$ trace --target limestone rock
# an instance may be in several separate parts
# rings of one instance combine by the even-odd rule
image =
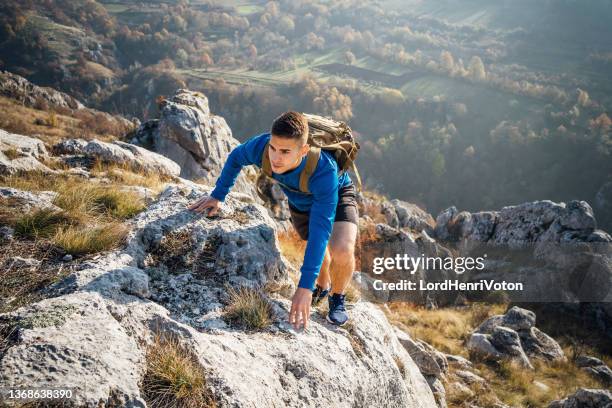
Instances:
[[[425,376],[430,387],[433,393],[439,408],[447,408],[446,395],[446,391],[443,383],[440,379],[435,376]]]
[[[38,160],[48,157],[47,151],[43,143],[38,139],[21,135],[10,133],[0,129],[0,174],[8,175],[25,172],[40,171],[40,172],[49,173],[54,172]]]
[[[421,371],[425,375],[432,375],[441,378],[448,370],[448,363],[444,354],[440,352],[422,340],[414,340],[405,332],[395,327],[396,334],[400,342],[406,349]]]
[[[133,143],[151,147],[155,151],[178,163],[181,168],[181,177],[193,180],[197,179],[209,185],[214,185],[229,154],[239,143],[232,135],[231,131],[224,118],[211,113],[208,104],[208,99],[203,94],[185,89],[179,89],[172,97],[162,102],[160,106],[160,118],[142,124],[135,132],[132,138]],[[254,184],[255,178],[255,170],[246,167],[239,176],[233,190],[255,196]]]
[[[598,228],[593,210],[587,202],[576,200],[558,203],[548,200],[542,200],[504,207],[498,211],[469,212],[460,211],[453,207],[443,211],[438,215],[434,238],[445,241],[446,246],[451,246],[462,256],[480,256],[487,254],[483,269],[464,274],[460,279],[466,282],[477,282],[481,279],[519,283],[523,285],[523,290],[503,292],[511,301],[568,304],[575,302],[594,304],[593,314],[585,316],[612,337],[612,310],[610,306],[612,299],[612,239],[608,233]]]
[[[417,231],[432,231],[435,224],[433,217],[414,204],[395,199],[391,201],[391,203],[397,216],[399,227],[407,227]]]
[[[561,400],[553,401],[547,408],[608,408],[612,407],[612,394],[610,391],[601,389],[590,389],[580,388],[573,394]]]
[[[42,99],[53,106],[74,109],[83,109],[84,105],[74,98],[64,93],[60,92],[48,87],[41,87],[37,86],[20,76],[6,71],[0,71],[0,95],[17,100],[27,106],[33,106]]]
[[[572,230],[579,236],[586,237],[597,227],[592,208],[584,201],[571,201],[567,203],[557,203],[547,200],[543,200],[504,207],[499,211],[491,211],[474,213],[460,212],[454,207],[448,209],[440,213],[436,220],[436,238],[444,240],[466,240],[499,244],[518,245],[545,240],[551,242],[558,242],[562,239],[564,231]],[[555,230],[555,221],[559,227]]]
[[[474,365],[470,361],[461,356],[457,355],[445,354],[446,359],[450,366],[455,366],[455,367],[460,369],[467,370],[471,369]]]
[[[589,356],[579,356],[576,361],[576,365],[582,368],[594,377],[600,380],[604,384],[609,386],[612,385],[612,370],[601,360],[597,358]]]
[[[503,315],[495,315],[484,321],[472,334],[468,342],[468,349],[473,353],[487,359],[498,360],[508,358],[516,361],[526,367],[532,368],[529,358],[539,358],[547,361],[564,360],[565,356],[561,347],[556,341],[535,327],[536,316],[534,312],[514,306]]]
[[[461,379],[464,383],[471,384],[475,383],[484,384],[485,380],[481,377],[468,370],[456,370],[455,369],[454,374]]]
[[[379,308],[368,302],[356,302],[350,311],[353,324],[344,328],[333,326],[315,312],[307,330],[295,331],[287,322],[291,301],[272,291],[266,295],[274,311],[271,325],[259,331],[245,331],[223,321],[224,309],[227,303],[227,285],[261,287],[271,283],[289,284],[288,265],[280,255],[273,222],[264,208],[230,193],[218,216],[209,218],[185,210],[186,204],[209,191],[195,185],[170,186],[161,193],[157,201],[131,221],[132,229],[125,248],[90,259],[78,265],[72,274],[48,290],[54,297],[0,316],[0,324],[11,324],[16,333],[0,357],[0,387],[13,386],[41,387],[69,383],[75,390],[75,406],[116,406],[145,407],[141,385],[146,366],[146,351],[156,333],[178,336],[206,371],[207,383],[220,406],[274,406],[291,407],[314,406],[361,407],[375,406],[424,408],[438,406],[426,381]]]
[[[154,172],[172,176],[178,176],[181,170],[179,165],[166,157],[138,146],[119,141],[115,141],[111,143],[100,141],[96,139],[88,142],[80,139],[68,139],[56,144],[53,149],[56,154],[79,155],[83,155],[91,159],[96,159],[104,162],[123,165],[130,165],[148,172]]]
[[[56,387],[61,384],[73,388],[74,399],[70,401],[77,406],[93,406],[99,403],[105,404],[112,394],[118,395],[122,406],[145,406],[139,395],[138,382],[142,373],[143,351],[109,311],[105,299],[97,292],[79,292],[66,296],[44,300],[31,307],[21,309],[10,316],[10,324],[14,325],[18,338],[15,344],[6,351],[0,363],[0,383],[4,387]]]
[[[28,212],[34,209],[48,209],[56,211],[60,211],[60,208],[54,205],[52,201],[56,198],[57,193],[51,191],[35,192],[25,191],[8,187],[0,187],[0,198],[3,202],[3,206],[17,209],[22,212]]]

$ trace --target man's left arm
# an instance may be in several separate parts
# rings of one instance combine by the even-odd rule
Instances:
[[[312,175],[309,187],[313,195],[313,203],[310,210],[309,225],[309,234],[301,270],[301,275],[298,287],[314,290],[315,283],[319,273],[324,257],[326,248],[331,234],[338,201],[338,179],[337,170],[333,167],[321,173]]]

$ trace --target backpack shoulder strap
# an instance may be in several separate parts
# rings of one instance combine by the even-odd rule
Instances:
[[[269,177],[272,177],[272,174],[271,165],[268,152],[269,146],[269,142],[267,142],[265,147],[263,151],[262,160],[262,169],[263,173]]]
[[[314,172],[318,163],[320,156],[322,150],[318,147],[311,147],[308,153],[307,158],[306,164],[300,175],[299,185],[300,191],[306,193],[310,193],[308,188],[308,184],[310,177]]]

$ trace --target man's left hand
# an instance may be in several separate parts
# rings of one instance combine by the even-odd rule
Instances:
[[[296,330],[303,324],[304,329],[307,329],[310,312],[312,297],[312,291],[305,288],[297,288],[297,289],[292,299],[292,304],[289,316],[289,323],[293,325]]]

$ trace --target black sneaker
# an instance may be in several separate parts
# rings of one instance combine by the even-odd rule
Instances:
[[[345,295],[335,293],[328,297],[329,306],[329,310],[327,318],[327,321],[335,325],[342,326],[347,322],[349,318],[345,308]]]
[[[311,306],[316,306],[328,295],[331,288],[329,289],[324,289],[320,286],[317,284],[314,291],[313,290]]]

